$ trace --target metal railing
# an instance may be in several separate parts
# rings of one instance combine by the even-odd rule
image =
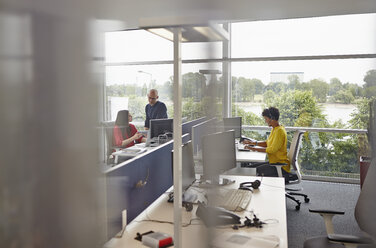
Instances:
[[[324,181],[333,182],[352,183],[359,184],[360,180],[359,177],[360,177],[359,173],[351,173],[343,172],[339,173],[334,171],[333,168],[326,171],[313,170],[309,170],[301,166],[302,175],[303,179],[310,180]],[[285,127],[287,132],[302,131],[309,133],[338,133],[353,135],[366,135],[368,131],[365,129],[346,129],[326,128],[304,127]],[[272,128],[265,126],[255,126],[243,125],[242,128],[245,131],[270,132]],[[356,165],[354,162],[348,162],[350,168],[352,165],[355,171],[359,168],[354,167],[359,165],[359,146],[358,148],[356,161],[357,161]],[[340,140],[336,142],[341,142]],[[303,158],[298,158],[301,160]],[[326,158],[320,158],[325,159]]]

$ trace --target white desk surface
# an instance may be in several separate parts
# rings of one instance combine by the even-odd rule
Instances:
[[[262,152],[248,151],[238,151],[236,148],[236,161],[239,162],[264,162],[266,159],[266,153]]]
[[[269,223],[264,225],[263,228],[245,227],[238,230],[234,230],[230,227],[209,229],[199,220],[193,220],[191,225],[187,227],[182,227],[182,241],[183,247],[208,248],[209,235],[211,237],[225,233],[229,233],[241,234],[249,236],[275,235],[279,237],[280,241],[279,247],[284,248],[288,248],[286,213],[284,179],[279,178],[263,177],[261,183],[259,190],[255,190],[246,211],[235,213],[242,217],[242,224],[245,216],[250,217],[251,213],[248,211],[253,211],[260,220]],[[122,238],[113,238],[104,245],[105,248],[138,247],[144,247],[141,242],[134,239],[137,232],[144,233],[152,230],[155,232],[159,231],[169,234],[173,237],[173,230],[174,228],[172,224],[147,221],[141,221],[148,219],[173,222],[173,204],[167,202],[168,194],[164,194],[152,204],[127,226]],[[227,178],[236,180],[236,183],[226,186],[220,188],[237,188],[240,182],[248,181],[261,180],[259,177],[231,176],[224,176]],[[182,220],[183,224],[188,223],[191,219],[196,218],[195,213],[198,205],[194,205],[193,211],[188,212],[182,207]]]
[[[249,150],[250,151],[238,151],[237,147],[236,150],[236,162],[262,162],[266,161],[266,153],[262,152],[257,152]],[[195,156],[194,157],[195,161],[202,161],[202,154],[200,154]]]

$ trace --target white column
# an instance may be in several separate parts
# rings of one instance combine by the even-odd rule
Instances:
[[[223,72],[222,76],[224,84],[223,106],[223,117],[231,117],[232,113],[232,87],[231,68],[231,64],[228,60],[231,56],[231,38],[228,40],[224,40],[223,43],[223,58],[224,60],[222,64],[222,72]],[[223,26],[226,31],[231,35],[231,27],[229,23],[225,23]]]
[[[181,125],[182,123],[181,119],[182,113],[182,96],[181,87],[182,83],[181,76],[181,29],[179,28],[175,28],[174,33],[174,83],[173,87],[174,121],[173,133],[174,137],[173,169],[174,171],[174,247],[178,248],[182,246],[182,228],[181,230],[182,218],[181,212],[182,208],[182,151],[181,147],[182,143],[182,129]]]

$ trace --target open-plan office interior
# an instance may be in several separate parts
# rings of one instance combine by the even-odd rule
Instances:
[[[280,247],[311,247],[311,236],[326,235],[324,220],[308,212],[310,208],[343,207],[337,211],[347,210],[344,215],[334,217],[334,231],[375,236],[369,229],[368,221],[375,222],[375,214],[365,208],[374,209],[374,192],[368,192],[374,180],[368,180],[362,166],[369,165],[374,149],[374,108],[369,109],[376,92],[376,6],[374,0],[350,1],[251,1],[247,2],[181,1],[117,1],[95,2],[90,0],[68,1],[17,1],[3,0],[0,6],[0,121],[1,125],[0,174],[0,247],[142,247],[142,241],[135,240],[136,234],[150,231],[166,233],[175,240],[175,247],[227,247],[225,240],[237,237],[244,242],[252,237],[257,241]],[[306,202],[301,198],[300,210],[296,210],[297,204],[285,197],[285,184],[281,178],[254,177],[254,169],[239,167],[247,161],[236,149],[237,175],[215,172],[233,183],[220,189],[236,189],[241,182],[261,182],[260,188],[248,187],[253,193],[246,211],[233,211],[240,219],[229,214],[233,223],[225,228],[212,227],[203,221],[207,209],[195,203],[192,210],[182,204],[184,179],[182,173],[185,157],[192,150],[197,180],[206,168],[198,161],[216,159],[195,152],[199,149],[200,131],[206,134],[218,132],[238,136],[222,128],[223,118],[242,117],[242,135],[264,141],[271,132],[260,115],[263,108],[276,105],[281,111],[281,122],[286,128],[290,146],[296,134],[302,132],[298,161],[302,176],[300,185],[311,201]],[[169,118],[174,120],[174,139],[166,135],[162,144],[135,156],[120,154],[117,161],[107,161],[110,154],[105,128],[114,122],[118,111],[128,109],[133,116],[133,122],[139,131],[144,129],[146,94],[152,88],[158,88],[160,100],[166,104]],[[245,226],[247,216],[255,226],[255,215],[264,223],[262,228]],[[174,203],[166,202],[175,185]],[[168,30],[169,37],[161,37],[160,29]],[[218,137],[209,136],[205,142],[209,144]],[[189,31],[196,31],[196,36],[190,36]]]

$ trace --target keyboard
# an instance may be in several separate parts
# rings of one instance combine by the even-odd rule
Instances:
[[[243,143],[239,143],[238,145],[237,143],[237,147],[238,151],[250,151],[250,150],[245,148],[245,146],[248,146],[244,144]],[[251,145],[250,145],[249,146],[253,146]]]
[[[248,205],[250,201],[252,196],[252,192],[248,190],[235,189],[231,189],[227,191],[219,204],[219,206],[220,206],[230,211],[244,211]]]

